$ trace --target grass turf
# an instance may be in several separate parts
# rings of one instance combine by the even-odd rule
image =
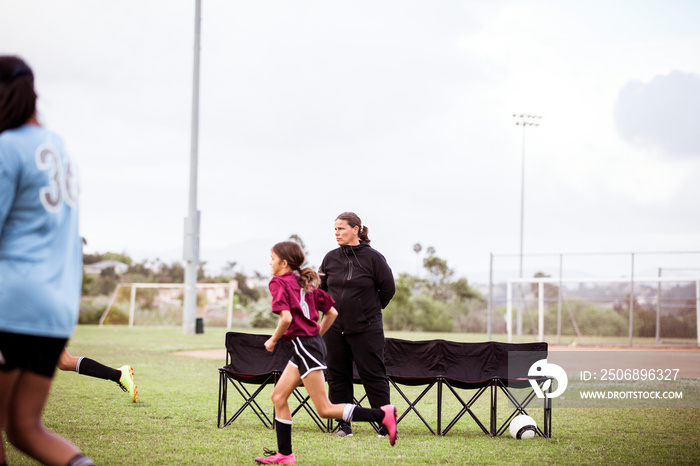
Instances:
[[[217,428],[218,369],[225,361],[177,356],[172,353],[180,351],[224,348],[225,329],[207,328],[204,334],[184,336],[180,328],[141,328],[79,326],[69,346],[71,354],[89,357],[116,368],[125,364],[133,365],[140,399],[135,405],[114,383],[57,370],[50,397],[44,412],[44,424],[52,431],[70,440],[100,465],[139,464],[253,464],[253,458],[261,454],[264,447],[276,449],[275,431],[265,429],[250,409],[231,425],[221,429]],[[554,400],[552,438],[518,442],[506,432],[502,437],[492,438],[484,434],[467,414],[445,437],[431,435],[415,414],[410,414],[399,424],[400,438],[395,448],[390,447],[386,438],[379,438],[367,424],[354,424],[354,437],[340,438],[321,432],[304,412],[294,418],[293,444],[298,464],[535,464],[700,464],[700,451],[697,447],[697,427],[700,422],[700,409],[558,409]],[[436,426],[436,393],[434,388],[417,407],[435,430]],[[445,390],[442,427],[460,410],[457,403]],[[9,465],[35,464],[4,440]],[[451,334],[414,334],[413,339],[438,338],[473,342],[471,336]],[[475,405],[474,411],[484,423],[488,422],[488,392]],[[234,390],[229,390],[229,416],[242,401]],[[506,419],[506,400],[499,398],[500,422]],[[402,412],[407,406],[392,389],[392,399]],[[258,398],[272,412],[268,389]],[[388,336],[412,339],[412,334],[389,332]],[[541,423],[541,409],[534,408],[530,414]],[[472,391],[459,391],[463,399],[471,398]],[[406,387],[407,391],[417,394],[423,387]]]

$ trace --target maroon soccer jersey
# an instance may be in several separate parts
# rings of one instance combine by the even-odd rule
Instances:
[[[303,336],[314,336],[319,334],[320,328],[318,321],[320,313],[325,313],[336,303],[325,291],[318,289],[309,292],[305,292],[298,283],[298,275],[292,272],[279,276],[274,276],[269,283],[269,287],[272,297],[272,312],[278,313],[284,310],[289,310],[292,315],[292,323],[282,337],[282,341],[289,341],[296,337]]]

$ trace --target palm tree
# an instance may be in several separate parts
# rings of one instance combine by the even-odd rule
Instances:
[[[293,234],[289,236],[289,241],[293,241],[298,243],[301,247],[304,253],[306,259],[302,267],[304,267],[308,265],[308,258],[309,254],[303,241],[300,236],[296,234]]]
[[[237,264],[237,261],[227,261],[224,269],[225,273],[231,276],[235,275],[234,274],[234,270]]]
[[[417,270],[416,277],[419,277],[420,273],[420,257],[419,255],[422,250],[422,245],[419,243],[415,243],[413,247],[414,252],[417,254]]]

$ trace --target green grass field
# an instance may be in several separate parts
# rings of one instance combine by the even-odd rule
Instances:
[[[274,432],[264,427],[250,410],[228,427],[217,429],[218,371],[225,361],[177,356],[172,352],[224,348],[225,329],[207,327],[204,334],[184,336],[180,328],[141,328],[80,326],[69,346],[71,354],[86,356],[115,367],[130,363],[134,368],[140,399],[136,405],[113,383],[72,373],[57,372],[44,416],[44,423],[49,429],[70,440],[101,465],[142,464],[199,464],[254,464],[253,458],[263,453],[263,448],[277,449]],[[518,442],[507,433],[497,438],[487,437],[467,415],[445,437],[433,436],[414,414],[410,414],[399,424],[400,438],[396,446],[390,447],[386,438],[378,438],[369,425],[355,424],[353,438],[337,438],[320,431],[304,412],[294,418],[293,444],[298,464],[513,464],[700,464],[700,449],[697,445],[700,409],[557,409],[554,399],[552,438]],[[433,389],[417,406],[432,426],[436,427],[436,393]],[[388,333],[393,337],[413,339],[438,338],[466,341],[476,341],[469,335]],[[35,464],[5,442],[8,465]],[[459,408],[447,391],[444,395],[444,418],[454,416]],[[475,413],[487,424],[488,392],[476,404]],[[233,390],[229,390],[229,415],[241,400]],[[507,403],[499,398],[499,414],[505,421]],[[392,400],[401,410],[406,406],[392,390]],[[271,408],[268,390],[260,398],[264,406]],[[541,423],[541,409],[533,409],[531,415]],[[470,391],[459,391],[463,399],[471,396]]]

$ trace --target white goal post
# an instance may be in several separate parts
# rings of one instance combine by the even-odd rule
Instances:
[[[538,341],[544,341],[544,284],[581,283],[631,283],[633,288],[635,283],[643,282],[648,283],[673,282],[695,282],[696,286],[696,310],[697,332],[697,344],[700,348],[700,277],[658,277],[644,278],[634,277],[634,279],[628,278],[578,278],[536,277],[534,278],[514,278],[507,281],[506,327],[507,333],[507,342],[512,343],[512,330],[513,284],[537,283],[538,287]],[[629,337],[630,346],[632,345],[633,321],[633,306],[630,306]],[[633,294],[631,291],[629,299],[633,300]]]
[[[99,321],[99,326],[103,326],[104,322],[118,295],[119,290],[123,287],[130,287],[131,291],[129,313],[129,327],[134,327],[134,318],[136,298],[136,290],[139,288],[184,288],[185,283],[172,283],[168,284],[154,283],[119,283],[116,288],[108,304]],[[197,283],[197,289],[216,288],[228,288],[228,294],[227,325],[227,330],[231,330],[233,313],[234,293],[237,287],[236,281],[228,283]]]

